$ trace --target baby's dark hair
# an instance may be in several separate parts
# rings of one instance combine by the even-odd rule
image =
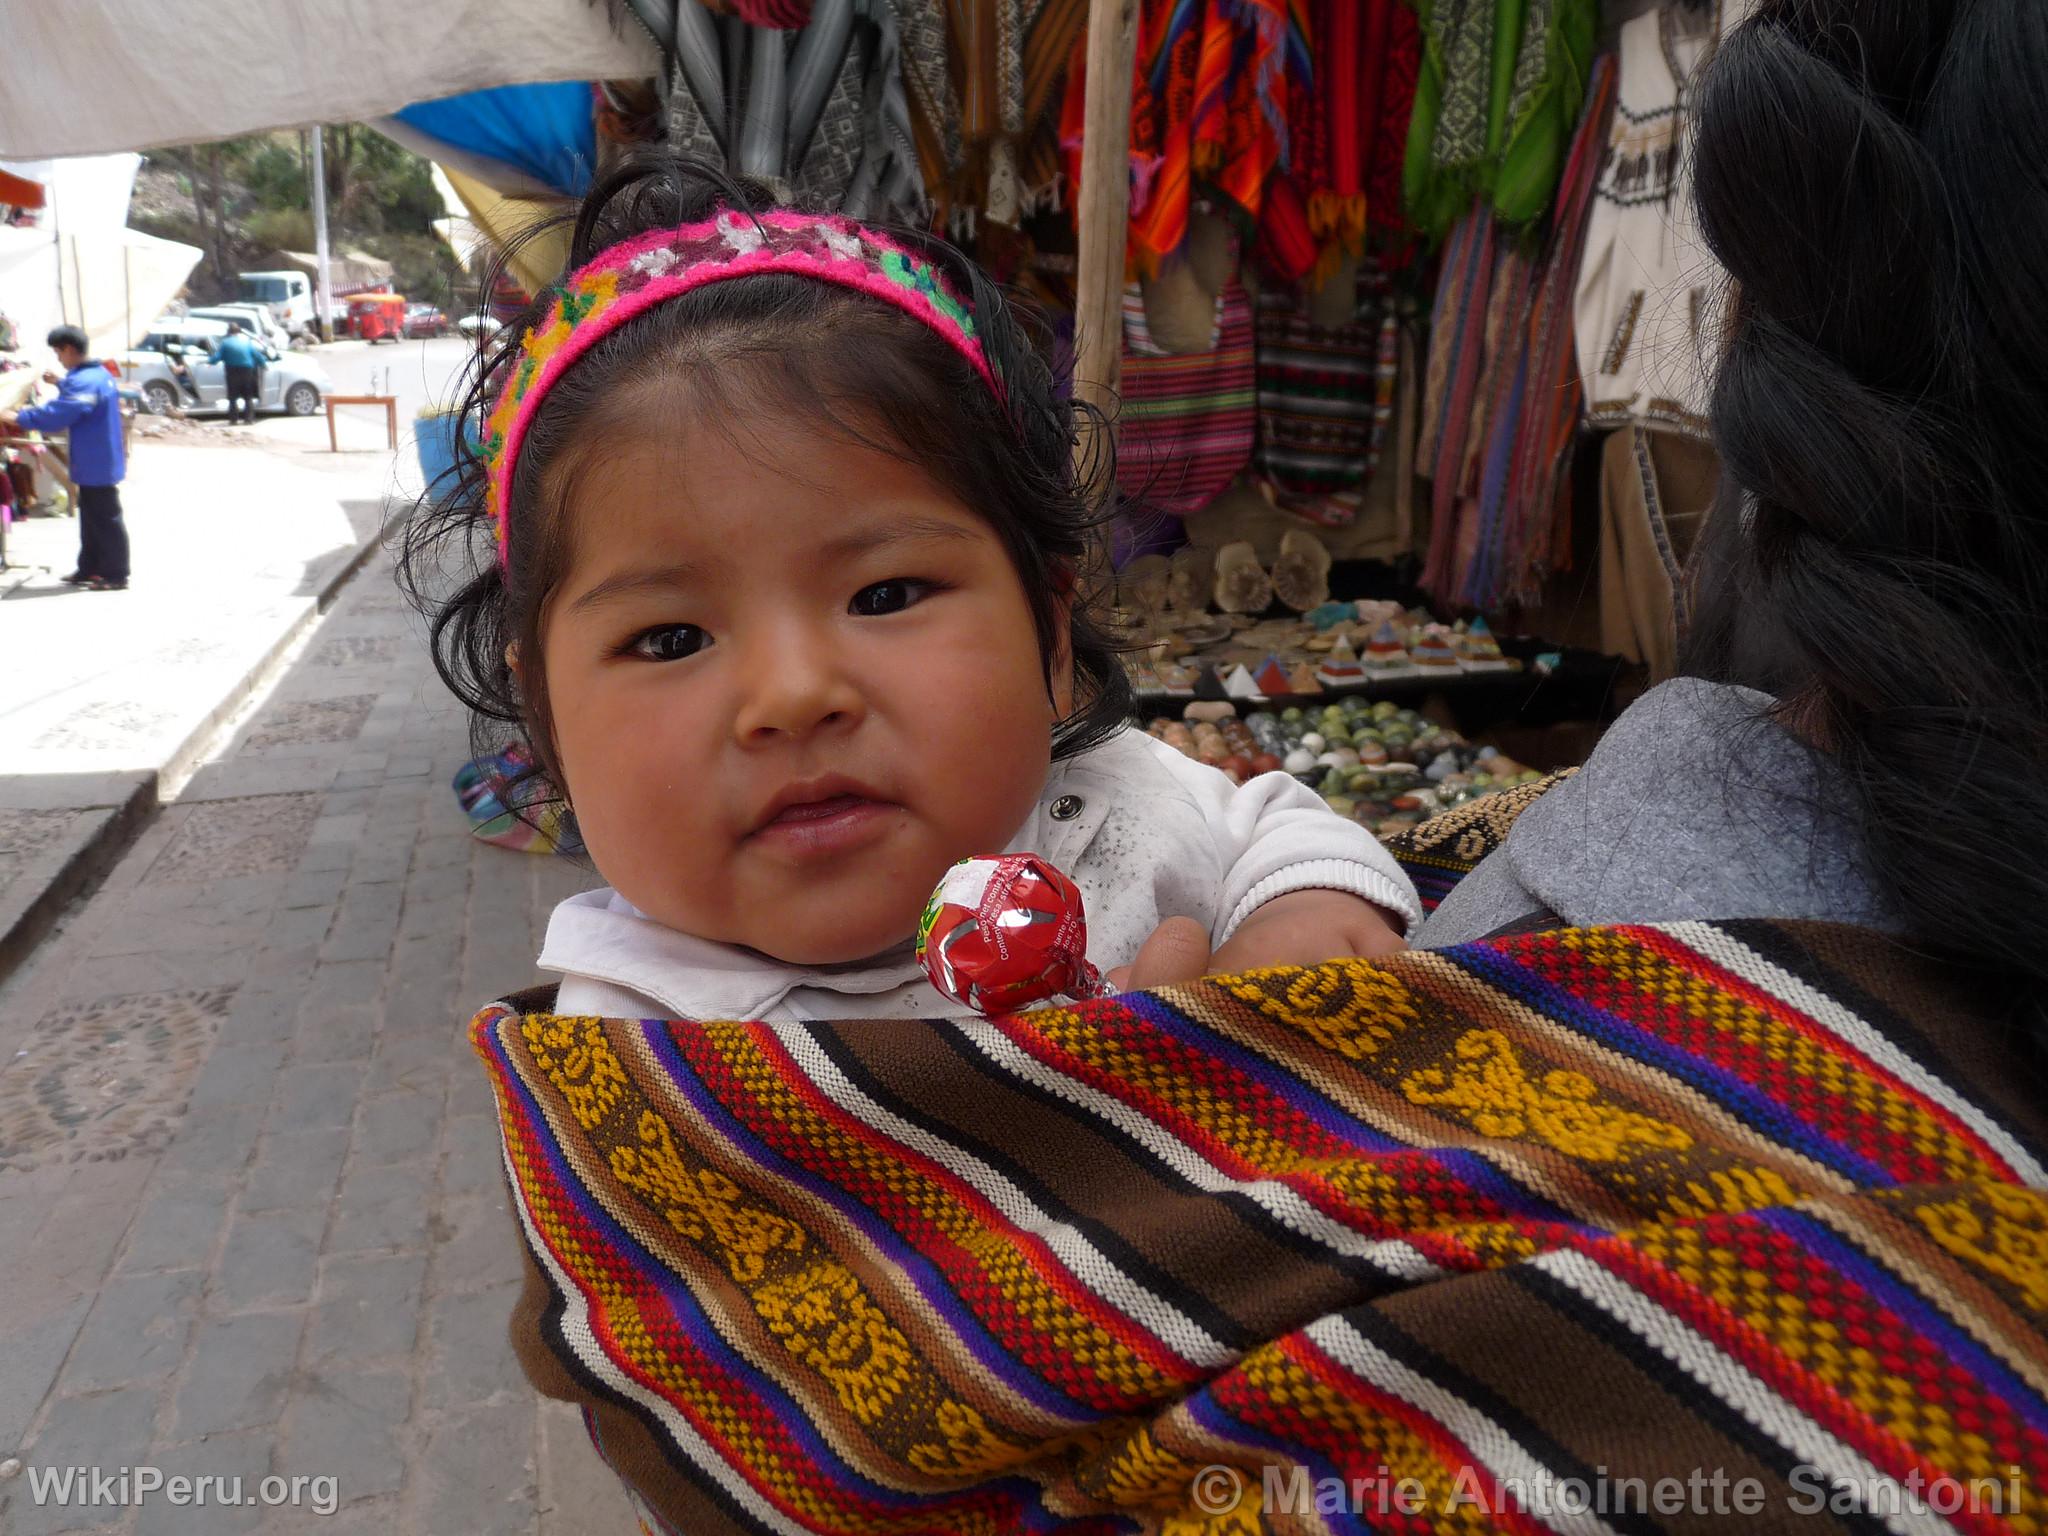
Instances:
[[[477,448],[462,442],[449,483],[434,485],[402,538],[401,583],[430,619],[434,662],[445,684],[473,711],[479,752],[502,745],[507,725],[524,734],[543,772],[559,785],[541,638],[547,604],[568,564],[567,510],[583,472],[599,463],[608,443],[603,410],[623,392],[658,388],[677,406],[732,421],[770,412],[804,414],[847,441],[912,462],[993,528],[1017,571],[1032,614],[1050,693],[1054,663],[1063,648],[1073,664],[1075,710],[1054,728],[1054,759],[1073,757],[1113,735],[1134,713],[1130,683],[1088,593],[1114,473],[1106,429],[1088,432],[1090,454],[1077,468],[1074,445],[1092,410],[1058,389],[1036,315],[1018,308],[959,250],[922,232],[870,225],[933,262],[965,303],[1002,394],[999,399],[957,350],[927,325],[862,293],[795,274],[765,273],[708,284],[636,316],[602,339],[555,383],[525,434],[508,510],[509,560],[499,564],[486,505],[486,469]],[[596,184],[575,215],[568,272],[633,237],[731,212],[758,216],[778,206],[770,189],[686,157],[650,150]],[[464,420],[487,413],[524,337],[543,320],[555,294],[546,291],[480,355],[465,384]]]

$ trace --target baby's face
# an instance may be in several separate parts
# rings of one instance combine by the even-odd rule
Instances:
[[[549,604],[541,637],[555,742],[580,830],[598,870],[634,906],[673,929],[811,966],[865,959],[907,939],[940,875],[958,857],[1002,849],[1030,813],[1049,766],[1052,725],[1072,704],[1064,666],[1050,698],[1023,587],[994,530],[915,467],[798,424],[747,423],[740,447],[718,430],[689,430],[656,443],[627,442],[584,475],[573,504],[571,565]]]

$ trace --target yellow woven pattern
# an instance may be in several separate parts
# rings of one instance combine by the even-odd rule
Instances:
[[[672,1126],[630,1083],[599,1020],[528,1017],[519,1024],[534,1067],[578,1117],[587,1140],[658,1217],[716,1261],[740,1288],[765,1328],[841,1408],[871,1431],[887,1425],[889,1443],[869,1442],[886,1460],[865,1470],[882,1480],[917,1486],[952,1484],[1030,1458],[1030,1450],[1003,1442],[970,1404],[959,1401],[845,1264],[812,1246],[802,1228],[713,1169],[686,1166]],[[578,1253],[566,1266],[595,1290],[626,1357],[656,1373],[664,1392],[673,1386],[674,1350],[658,1346],[641,1323],[633,1297],[608,1284],[603,1266]],[[734,1459],[767,1475],[771,1486],[792,1498],[813,1497],[796,1470],[773,1460],[764,1468],[747,1452]],[[559,1253],[570,1238],[558,1221],[542,1228]],[[731,1418],[732,1403],[705,1397],[706,1409]],[[535,1197],[536,1185],[522,1173],[521,1186]],[[597,1120],[580,1119],[603,1105]]]

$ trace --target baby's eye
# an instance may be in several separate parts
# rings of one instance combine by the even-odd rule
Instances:
[[[661,662],[679,661],[694,655],[710,644],[710,637],[697,626],[684,624],[661,625],[644,631],[626,644],[625,653],[645,659]]]
[[[936,589],[934,583],[911,578],[896,578],[870,585],[854,595],[848,611],[860,616],[879,616],[897,612],[910,607]]]

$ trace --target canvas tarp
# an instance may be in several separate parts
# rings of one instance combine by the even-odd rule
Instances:
[[[533,225],[561,212],[562,200],[541,201],[504,194],[449,167],[436,166],[436,182],[451,215],[435,225],[471,274],[483,275],[497,251],[512,250],[510,268],[513,279],[529,293],[537,293],[559,278],[570,248],[570,229],[564,224],[523,242],[520,238]]]
[[[39,353],[50,329],[63,322],[85,329],[95,355],[114,353],[132,346],[178,292],[203,253],[197,248],[122,228],[77,235],[32,227],[0,227],[0,308],[15,322],[24,351]]]
[[[302,124],[376,119],[417,102],[512,83],[646,77],[658,69],[652,42],[643,32],[615,27],[609,8],[588,0],[279,0],[227,5],[215,0],[0,0],[0,157],[37,158],[186,143]]]

